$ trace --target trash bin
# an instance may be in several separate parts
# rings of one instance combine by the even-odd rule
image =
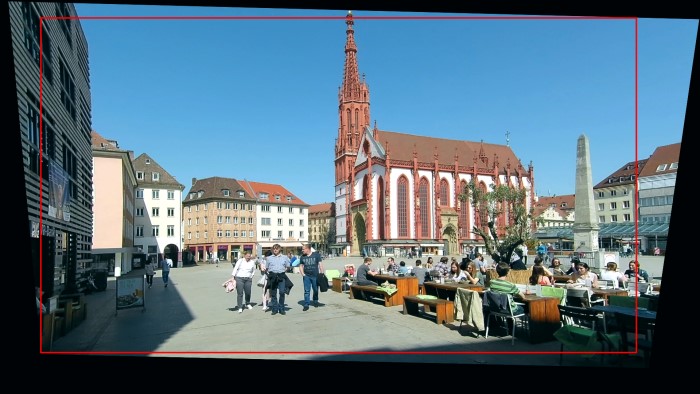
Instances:
[[[98,291],[105,291],[107,288],[107,271],[96,271],[93,273],[95,284],[96,288],[97,286]]]

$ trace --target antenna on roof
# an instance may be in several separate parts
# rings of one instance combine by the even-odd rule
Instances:
[[[508,131],[507,130],[505,134],[506,136],[506,145],[509,146],[509,138],[510,132]]]

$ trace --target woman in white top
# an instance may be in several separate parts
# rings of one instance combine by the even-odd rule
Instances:
[[[578,266],[578,272],[573,274],[571,279],[566,283],[572,283],[581,284],[594,287],[598,287],[598,278],[596,274],[590,271],[589,266],[585,263],[581,262]],[[590,283],[590,285],[587,284]]]
[[[253,308],[250,304],[252,282],[256,267],[256,262],[252,258],[250,252],[246,252],[243,258],[239,259],[234,267],[232,274],[236,282],[237,298],[237,304],[239,313],[242,313],[244,307],[243,300],[245,294],[245,304],[249,310]]]
[[[614,262],[608,262],[606,266],[607,268],[606,270],[601,272],[601,279],[603,280],[617,282],[620,286],[624,286],[628,279],[625,275],[617,270],[617,264]]]
[[[453,260],[451,264],[450,271],[447,277],[447,278],[456,281],[454,282],[458,282],[462,280],[467,280],[467,276],[465,272],[460,269],[459,263],[455,260]]]

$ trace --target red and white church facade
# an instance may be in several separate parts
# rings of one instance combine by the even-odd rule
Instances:
[[[458,197],[473,178],[482,190],[490,190],[493,184],[525,189],[527,209],[535,205],[534,182],[534,170],[532,164],[525,169],[509,146],[461,140],[454,140],[379,130],[375,124],[370,128],[370,92],[364,77],[360,79],[356,54],[357,48],[354,39],[354,21],[350,11],[346,18],[346,39],[343,83],[339,89],[339,125],[335,148],[336,244],[331,247],[337,254],[357,256],[361,254],[403,256],[411,251],[426,255],[455,255],[464,254],[468,246],[482,246],[483,242],[472,231],[473,226],[486,226],[485,210],[474,209],[469,200],[462,202]],[[496,219],[499,224],[508,223],[507,212]]]

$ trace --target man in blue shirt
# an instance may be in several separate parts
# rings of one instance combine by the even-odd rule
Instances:
[[[317,251],[312,251],[310,244],[304,244],[302,248],[302,255],[300,259],[300,273],[302,274],[304,287],[304,302],[303,311],[307,311],[309,309],[311,288],[313,291],[313,302],[314,308],[318,306],[319,295],[318,286],[318,274],[323,271],[322,259],[320,255]]]
[[[286,282],[286,272],[288,267],[290,267],[290,259],[285,255],[281,254],[281,246],[278,244],[274,244],[272,248],[272,254],[266,258],[266,267],[268,275],[268,281],[269,285],[271,314],[274,315],[279,312],[282,316],[286,314],[285,308]],[[279,293],[279,300],[278,297],[278,291]]]

